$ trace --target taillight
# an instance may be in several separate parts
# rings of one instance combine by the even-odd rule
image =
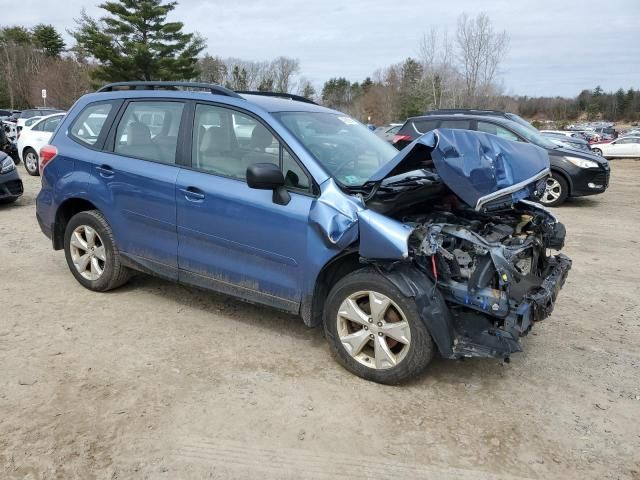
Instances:
[[[393,142],[394,144],[400,141],[406,141],[410,142],[412,141],[412,137],[409,135],[400,135],[396,134],[395,136],[394,134]]]
[[[49,164],[56,156],[57,156],[58,152],[56,147],[51,145],[46,145],[40,149],[39,155],[40,157],[39,166],[39,170],[41,174],[48,163]]]

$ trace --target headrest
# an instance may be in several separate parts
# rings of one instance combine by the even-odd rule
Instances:
[[[151,133],[148,127],[144,123],[138,122],[132,122],[127,129],[127,145],[133,146],[134,145],[147,145],[151,143]]]
[[[212,126],[207,129],[202,136],[200,144],[200,151],[216,151],[225,150],[227,147],[227,139],[224,131],[222,127],[216,127]]]
[[[266,128],[261,125],[256,125],[253,129],[251,137],[251,147],[257,149],[263,150],[271,145],[273,141],[273,136]]]

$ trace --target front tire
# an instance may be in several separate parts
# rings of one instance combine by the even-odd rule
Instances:
[[[34,176],[39,176],[39,157],[36,151],[32,148],[25,149],[23,154],[24,158],[24,165],[25,169],[29,175]]]
[[[124,284],[129,279],[130,271],[121,262],[120,255],[116,246],[111,228],[102,214],[97,209],[78,213],[71,218],[65,230],[64,245],[65,255],[69,269],[79,283],[89,290],[103,292],[116,288]]]
[[[344,277],[333,287],[326,300],[324,314],[324,330],[333,354],[342,366],[351,372],[367,380],[385,384],[398,384],[421,373],[431,360],[434,354],[434,345],[428,330],[420,317],[414,300],[405,296],[389,281],[374,269],[366,268],[352,273]]]
[[[554,172],[552,172],[550,177],[547,178],[546,188],[539,201],[545,206],[550,207],[555,207],[564,203],[569,193],[569,189],[567,181],[560,175]]]

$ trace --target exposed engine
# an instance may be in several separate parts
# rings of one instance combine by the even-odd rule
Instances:
[[[556,263],[555,257],[547,255],[547,249],[561,249],[564,243],[565,227],[556,221],[551,214],[532,204],[524,204],[524,208],[486,215],[467,210],[454,213],[446,212],[436,212],[407,219],[415,228],[411,246],[414,257],[431,275],[448,300],[499,318],[505,318],[534,292]],[[551,312],[539,304],[531,313],[531,320],[543,319]]]

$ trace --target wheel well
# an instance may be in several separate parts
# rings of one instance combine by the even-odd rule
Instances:
[[[567,184],[568,186],[568,195],[571,195],[572,189],[572,183],[568,175],[563,172],[559,170],[555,169],[552,168],[551,171],[552,173],[557,175],[563,178]]]
[[[53,231],[53,248],[58,251],[64,247],[64,234],[68,223],[73,216],[82,211],[95,210],[96,208],[92,203],[86,200],[78,198],[73,198],[67,200],[60,205],[56,213]]]
[[[316,326],[322,323],[322,316],[326,299],[333,285],[346,275],[365,266],[360,263],[360,257],[358,251],[348,251],[336,257],[326,264],[320,272],[316,280],[313,296],[311,301],[303,302],[301,314],[305,322],[308,326]]]

